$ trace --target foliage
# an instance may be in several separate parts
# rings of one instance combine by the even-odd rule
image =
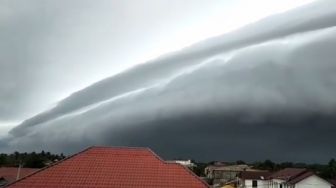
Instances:
[[[12,167],[16,167],[20,165],[22,165],[22,167],[31,168],[41,168],[49,164],[54,162],[65,158],[66,157],[62,154],[58,155],[59,154],[52,154],[49,152],[42,151],[39,153],[33,152],[29,153],[25,152],[24,153],[20,153],[16,151],[16,152],[9,154],[0,154],[0,168],[1,166]]]
[[[328,164],[327,167],[322,170],[321,175],[322,176],[329,179],[336,179],[336,163],[335,159],[331,159]]]
[[[204,177],[205,176],[204,171],[205,167],[209,164],[205,163],[199,163],[195,162],[196,166],[191,169],[194,173],[198,176]]]

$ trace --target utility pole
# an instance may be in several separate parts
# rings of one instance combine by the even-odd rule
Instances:
[[[17,173],[16,181],[17,180],[20,178],[20,174],[21,168],[22,166],[21,161],[20,161]]]

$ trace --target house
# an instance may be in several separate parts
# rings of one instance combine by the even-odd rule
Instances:
[[[245,164],[241,164],[243,165],[222,165],[218,166],[212,165],[205,168],[205,173],[208,179],[212,179],[213,181],[213,185],[219,187],[223,185],[225,185],[229,183],[236,182],[238,174],[239,174],[244,171],[255,171],[252,167]]]
[[[271,175],[271,173],[267,171],[243,171],[245,172],[241,172],[238,176],[238,187],[243,188],[268,188],[268,182],[267,177]]]
[[[331,188],[332,184],[325,180],[319,177],[312,172],[306,169],[294,168],[288,168],[272,173],[260,171],[258,172],[246,171],[242,172],[238,177],[239,177],[238,183],[238,187],[245,188]]]
[[[179,164],[173,163],[168,163],[164,161],[148,148],[105,147],[91,147],[53,164],[21,179],[7,186],[11,188],[22,187],[42,187],[46,188],[55,187],[99,187],[128,188],[141,187],[184,188],[204,188],[209,187],[208,185],[187,168]]]
[[[325,180],[319,177],[312,172],[306,169],[292,168],[287,168],[274,173],[268,177],[269,179],[269,188],[331,188],[332,184]]]
[[[211,165],[205,168],[205,174],[206,174],[208,178],[217,179],[224,179],[231,180],[235,178],[236,178],[237,174],[238,174],[243,171],[249,170],[252,168],[249,166],[244,164],[242,165],[221,165],[219,166]]]
[[[13,182],[18,179],[26,176],[38,170],[39,169],[31,168],[27,168],[9,167],[0,167],[0,187],[1,187]]]

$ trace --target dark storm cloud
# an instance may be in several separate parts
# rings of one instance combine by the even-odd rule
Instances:
[[[233,114],[229,116],[226,114],[193,114],[187,117],[173,118],[163,121],[155,121],[140,125],[141,128],[126,129],[118,132],[117,137],[110,133],[115,131],[113,130],[102,132],[106,143],[111,144],[135,146],[145,146],[150,147],[166,158],[169,159],[182,157],[185,158],[194,158],[205,161],[216,160],[229,160],[233,161],[240,159],[251,161],[269,158],[280,161],[304,161],[314,162],[327,161],[330,157],[335,155],[333,143],[334,134],[336,129],[333,125],[336,120],[334,114],[327,117],[323,116],[307,115],[292,118],[298,120],[292,120],[287,118],[296,115],[293,111],[291,116],[279,114],[273,117],[268,117],[257,123],[249,123],[238,120],[241,118],[245,118],[247,114]]]
[[[335,124],[336,102],[336,55],[334,51],[336,46],[335,7],[334,1],[323,1],[304,8],[273,17],[217,39],[212,39],[183,50],[158,59],[148,64],[141,65],[120,74],[97,83],[74,94],[62,101],[54,108],[25,121],[11,132],[6,141],[11,149],[26,150],[47,148],[52,151],[60,151],[73,152],[90,145],[110,145],[149,146],[166,158],[181,157],[191,157],[200,160],[226,159],[231,160],[241,159],[252,160],[270,158],[277,160],[287,160],[324,161],[335,155],[333,135],[336,130]],[[259,34],[261,27],[263,32]]]
[[[323,1],[325,2],[308,5],[299,11],[293,11],[263,20],[257,24],[251,25],[232,33],[205,41],[183,50],[131,69],[120,74],[99,82],[81,91],[75,93],[62,101],[54,108],[25,121],[20,127],[28,127],[53,119],[86,106],[138,89],[152,85],[172,76],[177,72],[189,67],[190,65],[197,64],[213,55],[238,48],[289,35],[331,27],[336,25],[336,11],[334,7],[335,2],[331,1]],[[19,134],[19,131],[12,131],[13,134]],[[20,132],[25,133],[24,128]],[[295,20],[288,20],[295,17]]]

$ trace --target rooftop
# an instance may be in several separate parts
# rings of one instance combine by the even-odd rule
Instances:
[[[295,177],[291,178],[288,182],[288,183],[293,184],[295,184],[307,178],[308,177],[312,176],[313,175],[315,174],[311,171],[307,171]]]
[[[182,188],[186,187],[197,188],[204,188],[209,186],[189,170],[181,165],[172,163],[167,163],[162,160],[148,148],[134,148],[112,147],[91,147],[85,150],[52,165],[38,171],[24,178],[9,185],[9,187],[45,187],[45,188],[58,186],[59,187],[116,187],[130,188],[137,187],[167,187]]]
[[[270,176],[269,177],[269,178],[280,179],[284,180],[288,183],[293,185],[311,176],[315,175],[314,172],[311,171],[303,168],[304,169],[296,168],[286,168],[275,173]]]
[[[13,182],[18,178],[16,177],[20,178],[24,177],[38,170],[39,169],[31,168],[22,168],[21,167],[19,172],[18,170],[19,168],[17,167],[1,167],[0,170],[0,179],[4,179],[5,181],[9,183]]]
[[[207,168],[215,171],[234,171],[238,172],[247,171],[256,171],[249,166],[244,164],[241,165],[235,165],[219,166],[210,166]]]
[[[308,170],[303,168],[285,168],[285,169],[278,171],[274,173],[270,176],[270,178],[286,180],[288,181],[301,175],[307,172],[308,172]]]
[[[265,171],[243,171],[242,173],[241,171],[240,178],[244,179],[257,180],[267,179],[266,178],[271,175],[271,172]]]

